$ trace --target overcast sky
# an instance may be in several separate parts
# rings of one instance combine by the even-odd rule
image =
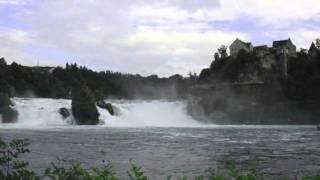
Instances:
[[[273,40],[291,38],[298,48],[308,48],[310,44],[315,38],[320,37],[320,0],[192,0],[0,0],[0,57],[5,57],[8,62],[14,61],[26,65],[56,65],[64,66],[66,62],[75,62],[96,70],[108,70],[132,73],[139,73],[144,75],[157,74],[161,76],[167,76],[177,73],[186,75],[189,71],[199,73],[201,68],[208,67],[218,46],[222,44],[228,45],[237,37],[245,41],[250,41],[255,45],[271,44]]]

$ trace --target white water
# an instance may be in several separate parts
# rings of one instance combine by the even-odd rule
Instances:
[[[186,104],[181,101],[170,102],[168,101],[119,101],[112,101],[112,105],[119,109],[120,111],[118,116],[111,116],[105,109],[98,108],[100,115],[101,126],[114,127],[198,127],[202,125],[187,114],[186,109]],[[19,113],[18,122],[13,125],[8,126],[21,127],[28,127],[32,128],[43,127],[58,127],[70,126],[73,122],[73,116],[65,119],[58,113],[58,109],[63,107],[71,109],[71,101],[63,99],[28,98],[14,98],[13,100],[15,105],[14,107]]]

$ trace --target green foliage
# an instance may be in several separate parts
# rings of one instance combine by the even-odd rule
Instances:
[[[39,97],[60,98],[71,98],[70,95],[71,90],[78,89],[86,85],[91,91],[95,92],[95,97],[99,99],[103,97],[131,98],[136,96],[153,99],[163,97],[158,91],[166,90],[170,87],[175,86],[182,89],[191,85],[189,78],[180,78],[176,79],[168,78],[161,78],[155,75],[147,77],[143,77],[139,75],[125,74],[108,71],[95,72],[83,66],[79,66],[76,64],[67,64],[65,68],[59,67],[29,67],[20,65],[15,62],[8,66],[3,57],[0,60],[0,85],[2,80],[9,84],[11,90],[5,90],[9,96],[25,96],[31,93]],[[187,91],[183,91],[178,94],[184,96]],[[0,88],[0,93],[3,87],[7,87],[7,83],[5,86],[1,85]],[[96,90],[98,90],[96,95]]]
[[[110,163],[102,167],[97,168],[93,168],[93,170],[92,171],[85,169],[81,163],[77,161],[69,161],[69,167],[67,167],[63,165],[58,165],[53,163],[52,162],[50,167],[49,167],[45,170],[44,177],[48,178],[52,180],[76,180],[80,179],[85,180],[118,180],[118,178],[115,174]],[[64,161],[62,162],[66,162],[68,161]]]
[[[148,180],[148,177],[144,175],[144,171],[143,173],[142,168],[133,164],[131,164],[130,168],[130,172],[129,170],[128,173],[129,179],[134,180]]]
[[[228,47],[224,45],[221,45],[218,49],[219,55],[220,53],[221,58],[226,58],[228,54],[227,53],[227,49]]]
[[[75,92],[72,98],[72,112],[76,120],[77,124],[82,125],[95,125],[99,123],[99,118],[98,120],[99,114],[95,104],[95,99],[91,92],[88,88],[82,88],[77,92]]]
[[[101,168],[94,168],[93,170],[96,175],[95,179],[98,180],[117,180],[119,179],[116,175],[112,169],[112,165],[110,163],[105,166]]]
[[[320,180],[320,175],[317,175],[313,176],[306,176],[301,179],[303,180]]]
[[[68,169],[62,166],[59,166],[53,163],[52,162],[51,167],[47,168],[45,171],[45,176],[46,176],[53,180],[62,180],[77,179],[90,180],[91,178],[91,176],[89,172],[85,169],[84,168],[80,162],[75,161],[71,163],[71,167],[69,168]]]
[[[5,93],[10,97],[12,97],[14,94],[14,89],[6,80],[0,79],[0,91],[1,93]]]
[[[23,161],[19,159],[21,155],[25,154],[30,152],[28,148],[27,147],[30,143],[31,142],[27,139],[15,139],[8,143],[9,144],[5,143],[0,137],[0,179],[7,180],[15,180],[20,179],[33,180],[37,180],[41,178],[32,171],[28,169],[29,162]]]
[[[106,98],[102,91],[100,90],[95,90],[94,93],[94,97],[96,102],[101,101],[99,100],[104,100]]]
[[[316,40],[316,44],[315,44],[318,49],[320,49],[320,38],[317,38]]]
[[[0,58],[0,68],[3,67],[5,67],[7,64],[4,58],[2,58],[4,57]]]
[[[70,166],[68,167],[62,165],[58,165],[51,162],[51,166],[46,169],[44,175],[45,177],[50,179],[53,180],[76,180],[80,179],[85,180],[118,180],[118,178],[115,174],[110,163],[102,167],[97,168],[93,168],[92,172],[86,169],[85,169],[81,163],[77,161],[70,161]],[[67,161],[62,161],[65,162]]]
[[[201,81],[206,81],[210,79],[211,75],[212,74],[210,69],[204,69],[200,72],[199,79]]]

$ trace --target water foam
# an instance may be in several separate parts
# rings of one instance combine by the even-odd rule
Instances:
[[[159,101],[161,100],[153,101],[124,101],[116,100],[111,102],[119,111],[119,116],[111,116],[105,109],[98,108],[100,115],[99,119],[103,123],[99,126],[114,127],[199,127],[201,124],[188,115],[186,111],[186,104],[182,101]],[[58,112],[59,108],[65,107],[66,108],[71,109],[71,101],[64,99],[27,98],[14,98],[13,100],[15,104],[14,108],[19,112],[18,122],[13,126],[24,127],[54,127],[58,126],[60,127],[69,126],[73,120],[73,116],[67,119],[63,119],[61,115]]]
[[[123,102],[113,102],[113,105],[120,109],[120,116],[111,116],[105,111],[99,108],[100,115],[103,120],[105,120],[105,124],[108,126],[117,127],[143,127],[141,126],[150,127],[190,127],[199,126],[199,122],[196,121],[189,116],[186,111],[186,103],[179,101],[172,102],[164,101],[127,101]]]

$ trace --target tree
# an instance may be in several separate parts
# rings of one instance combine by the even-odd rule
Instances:
[[[224,45],[221,45],[218,49],[218,51],[220,55],[221,58],[226,58],[228,54],[227,53],[227,49],[228,47]]]
[[[94,97],[96,102],[101,101],[103,101],[105,98],[105,96],[101,90],[95,90],[94,93]]]
[[[301,48],[300,49],[300,53],[305,54],[307,54],[307,49]]]
[[[219,54],[220,53],[214,53],[214,60],[216,61],[220,59]]]
[[[72,99],[72,112],[78,125],[95,125],[99,123],[99,118],[98,120],[99,114],[95,104],[95,99],[93,95],[90,90],[86,87],[84,88],[83,88],[79,91],[74,93]]]
[[[14,93],[14,88],[5,80],[0,79],[0,92],[7,94],[9,97],[13,97]]]
[[[7,64],[4,58],[2,58],[4,57],[0,58],[0,67],[5,67]]]
[[[316,40],[316,44],[315,44],[318,49],[320,49],[320,38],[317,38]]]
[[[195,84],[196,86],[197,82],[198,77],[196,73],[189,72],[188,74],[189,78],[189,79],[194,86]]]
[[[199,80],[202,81],[209,80],[209,79],[211,75],[211,70],[209,69],[203,69],[200,74],[199,76]]]

